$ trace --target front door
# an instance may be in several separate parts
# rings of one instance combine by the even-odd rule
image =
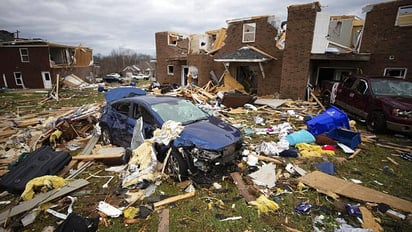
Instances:
[[[52,87],[52,83],[51,79],[50,72],[46,71],[42,71],[44,72],[41,72],[44,86],[45,89],[51,89]]]
[[[182,66],[181,81],[181,86],[186,86],[187,84],[187,76],[189,72],[189,67],[185,65]]]

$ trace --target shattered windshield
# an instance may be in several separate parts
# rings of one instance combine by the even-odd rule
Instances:
[[[152,109],[159,114],[163,121],[172,120],[177,122],[181,122],[183,124],[187,124],[201,120],[206,119],[210,116],[192,103],[186,100],[180,100],[176,102],[161,103],[152,105]]]
[[[383,79],[381,80],[377,79],[375,80],[371,80],[371,84],[372,90],[375,95],[391,96],[412,97],[412,82],[405,81],[401,80],[393,80]]]

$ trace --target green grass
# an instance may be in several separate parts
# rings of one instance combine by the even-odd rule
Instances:
[[[170,210],[170,231],[287,231],[283,225],[303,231],[313,231],[312,220],[319,214],[327,215],[328,223],[326,231],[332,231],[333,219],[337,217],[339,209],[330,198],[308,187],[301,192],[297,190],[297,177],[278,179],[276,188],[287,189],[292,192],[276,196],[272,194],[268,197],[277,202],[280,207],[277,211],[264,215],[258,215],[257,210],[246,203],[231,179],[226,178],[218,183],[223,186],[219,191],[207,186],[202,186],[197,188],[195,197],[173,203],[167,206]],[[336,157],[349,157],[339,150],[335,156],[312,159],[298,158],[286,158],[287,162],[295,163],[307,171],[317,170],[316,163],[327,159],[335,164],[336,176],[348,179],[358,179],[362,181],[362,185],[411,201],[412,184],[411,177],[412,171],[410,162],[391,155],[398,153],[394,150],[380,147],[373,143],[365,143],[361,145],[362,151],[354,159],[339,163]],[[43,93],[30,93],[4,92],[0,93],[0,114],[5,115],[16,111],[18,106],[34,106],[21,108],[20,113],[25,114],[45,111],[70,106],[79,106],[92,103],[103,103],[103,94],[93,89],[88,90],[60,90],[60,101],[50,100],[42,104],[38,103],[48,96]],[[120,204],[124,199],[117,192],[121,179],[117,176],[110,184],[109,188],[105,190],[101,187],[108,179],[89,178],[90,184],[82,189],[73,193],[78,199],[74,206],[74,211],[86,217],[97,217],[96,207],[99,201],[105,201],[114,205]],[[142,219],[136,224],[125,225],[122,217],[109,219],[110,226],[99,225],[99,231],[157,231],[159,220],[159,212],[155,211],[146,219]],[[250,112],[239,115],[228,115],[234,119],[248,119],[245,123],[248,128],[259,127],[254,124],[253,117],[259,115],[265,118],[269,125],[274,125],[288,119],[277,120],[275,116],[266,112]],[[380,218],[385,231],[410,231],[412,226],[405,221],[397,221],[374,211],[374,216]],[[43,211],[36,219],[35,223],[25,228],[24,231],[41,231],[45,226],[55,224],[59,220]],[[176,183],[170,180],[165,180],[157,187],[154,195],[165,194],[169,196],[184,194],[182,190],[176,187]],[[245,139],[245,143],[257,145],[264,141],[277,141],[277,135],[253,135]],[[398,136],[390,135],[378,135],[378,140],[407,145],[412,144],[410,138]],[[308,202],[313,205],[312,211],[308,216],[297,213],[294,209],[300,202]],[[81,174],[78,178],[88,178],[92,174],[104,169],[105,165],[97,163]],[[360,226],[359,222],[343,212],[342,216],[353,225]],[[221,221],[221,218],[241,216],[242,220],[226,221]],[[347,203],[356,204],[353,200],[341,197],[339,201],[343,204]],[[132,206],[150,205],[147,200],[137,202]],[[296,129],[303,127],[303,123],[289,119],[295,125]],[[390,157],[400,164],[394,165],[385,158]],[[389,170],[393,170],[394,176],[384,172],[385,166]],[[366,133],[364,126],[358,123],[361,133]],[[97,175],[113,175],[113,173],[102,171]],[[9,196],[9,199],[15,200],[17,196]],[[378,186],[375,181],[384,184]],[[241,171],[247,174],[247,169]],[[278,165],[276,169],[283,169]],[[221,200],[224,204],[217,204]]]

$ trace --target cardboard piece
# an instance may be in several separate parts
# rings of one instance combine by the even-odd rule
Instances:
[[[320,171],[314,171],[304,176],[299,178],[301,182],[311,187],[319,190],[325,192],[331,192],[350,198],[366,202],[383,203],[387,204],[393,208],[401,210],[405,212],[412,213],[412,202],[399,198],[356,184],[343,180],[343,179],[326,174]]]

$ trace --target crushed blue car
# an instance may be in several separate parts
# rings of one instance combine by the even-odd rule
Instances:
[[[145,140],[151,138],[155,129],[162,127],[163,123],[169,120],[181,123],[184,127],[180,135],[167,146],[158,144],[155,145],[158,161],[163,162],[166,156],[167,151],[171,148],[171,155],[167,161],[166,168],[172,177],[181,181],[199,173],[208,173],[212,172],[220,167],[224,169],[229,165],[233,164],[240,159],[242,150],[243,140],[241,131],[235,127],[205,112],[188,100],[176,97],[168,96],[152,96],[146,95],[142,92],[132,97],[128,97],[128,94],[118,95],[119,98],[115,100],[111,98],[104,107],[100,120],[100,126],[102,130],[101,139],[104,144],[112,144],[128,148],[130,148],[136,121],[142,117],[143,124],[141,132]]]

